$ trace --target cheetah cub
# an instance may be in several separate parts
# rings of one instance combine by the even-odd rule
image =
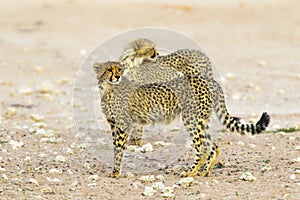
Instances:
[[[187,131],[190,135],[194,144],[195,156],[194,161],[188,170],[181,173],[182,176],[197,176],[195,175],[206,176],[213,169],[220,151],[219,147],[213,141],[208,131],[209,122],[212,109],[212,96],[207,81],[201,76],[184,76],[173,79],[168,82],[145,84],[143,85],[129,81],[123,74],[124,70],[123,66],[117,62],[106,62],[104,63],[96,63],[93,65],[98,81],[98,85],[101,95],[101,104],[102,110],[111,128],[114,148],[114,167],[110,177],[120,177],[121,173],[123,154],[128,135],[136,126],[142,127],[150,124],[159,123],[168,124],[173,121],[176,116],[180,115]]]
[[[181,76],[184,74],[194,75],[198,74],[206,79],[209,88],[213,98],[213,109],[223,127],[228,130],[234,132],[244,135],[245,134],[250,135],[257,134],[265,130],[269,123],[271,117],[265,112],[264,112],[258,122],[254,124],[241,123],[239,118],[231,116],[228,111],[226,105],[223,90],[218,82],[214,80],[212,65],[210,60],[201,50],[185,49],[181,49],[167,55],[161,56],[160,57],[155,47],[155,43],[148,39],[142,38],[133,41],[126,46],[120,58],[120,62],[125,66],[125,75],[129,80],[143,84],[168,81]],[[133,144],[141,144],[141,134],[139,131],[138,134],[134,135],[130,139]],[[137,143],[134,141],[140,141]]]

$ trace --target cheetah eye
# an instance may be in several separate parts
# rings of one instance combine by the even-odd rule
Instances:
[[[106,71],[110,72],[114,71],[110,68]]]

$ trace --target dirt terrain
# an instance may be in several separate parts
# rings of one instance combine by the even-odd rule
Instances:
[[[94,1],[72,0],[38,1],[28,0],[26,1],[2,1],[0,8],[0,182],[0,199],[198,199],[300,199],[300,91],[299,87],[300,79],[300,2],[296,0],[260,1],[217,1],[209,3],[203,0],[188,1],[184,4],[179,1],[130,1]],[[228,109],[235,116],[241,117],[247,121],[255,122],[263,111],[267,111],[271,116],[269,131],[253,137],[242,136],[220,131],[220,125],[214,119],[210,131],[222,150],[220,158],[223,164],[217,166],[209,177],[180,178],[177,174],[190,163],[190,159],[181,159],[190,153],[185,144],[187,136],[179,120],[167,127],[148,128],[145,134],[145,144],[150,143],[154,152],[139,153],[127,152],[122,179],[107,178],[112,168],[112,148],[109,129],[99,110],[95,89],[96,81],[93,73],[89,72],[83,75],[77,72],[93,50],[105,41],[122,32],[145,27],[166,28],[184,34],[202,46],[214,63],[225,92]],[[84,98],[87,91],[95,93],[95,99],[79,102],[73,99],[74,91]],[[84,75],[91,81],[76,88],[77,80]],[[94,105],[94,114],[90,113],[90,105]],[[97,124],[95,125],[91,116],[96,116]],[[74,117],[80,110],[80,119]],[[108,48],[107,55],[111,55]]]

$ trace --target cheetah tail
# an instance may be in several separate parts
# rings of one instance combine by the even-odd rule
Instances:
[[[214,101],[214,109],[217,116],[219,120],[226,129],[233,132],[238,133],[242,135],[251,135],[258,134],[265,130],[267,126],[268,126],[270,121],[270,117],[268,113],[264,112],[261,117],[257,122],[256,124],[241,123],[239,118],[230,116],[230,115],[227,110],[226,106],[223,92],[220,86],[216,84],[217,88],[217,93],[216,98]]]

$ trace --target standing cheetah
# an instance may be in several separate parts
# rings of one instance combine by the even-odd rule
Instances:
[[[140,84],[130,81],[123,76],[124,68],[119,62],[106,62],[104,63],[95,63],[93,66],[97,76],[98,84],[101,95],[101,104],[102,110],[107,120],[111,127],[114,147],[114,165],[113,172],[109,175],[112,177],[119,177],[121,172],[123,153],[129,132],[137,125],[142,127],[149,124],[153,124],[159,122],[167,124],[174,120],[174,118],[180,114],[187,131],[193,140],[195,152],[195,159],[188,171],[182,172],[182,176],[208,175],[213,168],[215,164],[220,151],[218,146],[213,141],[208,131],[209,122],[212,109],[212,96],[207,82],[205,78],[198,75],[194,76],[186,75],[173,79],[167,82],[147,84]]]
[[[222,88],[221,87],[218,82],[213,79],[213,73],[211,61],[209,59],[204,53],[199,50],[181,49],[164,56],[159,56],[154,43],[147,39],[137,39],[127,45],[119,61],[126,67],[125,74],[128,79],[143,84],[147,83],[164,82],[182,76],[182,74],[187,74],[192,76],[198,74],[204,77],[207,81],[213,97],[213,107],[216,114],[223,127],[233,132],[251,135],[259,133],[266,129],[269,123],[270,119],[269,115],[265,112],[256,124],[249,124],[241,123],[239,118],[233,117],[228,113]],[[137,129],[132,136],[131,142],[138,145],[142,143],[142,132],[141,128],[137,128]]]

